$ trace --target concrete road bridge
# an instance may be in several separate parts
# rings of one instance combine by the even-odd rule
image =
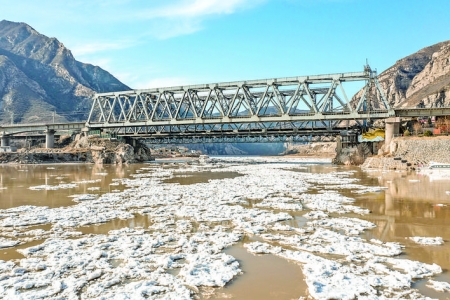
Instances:
[[[78,123],[6,125],[0,127],[2,134],[2,146],[6,145],[8,137],[23,132],[41,131],[45,133],[47,138],[46,147],[53,147],[53,136],[56,130],[76,130],[95,131],[129,138],[146,139],[148,143],[199,143],[222,142],[263,142],[312,141],[314,136],[335,136],[345,129],[368,126],[373,120],[387,119],[387,132],[395,134],[401,117],[412,117],[450,115],[450,108],[391,108],[377,80],[377,73],[367,65],[362,72],[355,72],[218,83],[125,91],[95,94],[87,121]],[[347,95],[350,88],[352,93],[361,90],[350,99]]]

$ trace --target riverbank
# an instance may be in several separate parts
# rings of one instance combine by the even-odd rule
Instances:
[[[398,137],[393,139],[389,145],[384,145],[380,150],[378,155],[367,158],[361,167],[363,168],[380,169],[401,170],[416,169],[421,166],[427,165],[432,161],[444,163],[450,163],[450,136],[438,136],[436,137]]]
[[[126,164],[135,163],[153,160],[150,150],[147,146],[137,141],[134,147],[118,140],[93,137],[78,137],[68,145],[60,148],[47,149],[47,148],[20,149],[16,152],[10,152],[0,153],[0,163],[31,164],[54,163],[61,163],[76,162],[100,164]]]
[[[309,157],[330,158],[334,158],[336,155],[336,142],[315,142],[310,144],[288,145],[283,155],[283,156],[290,157]]]

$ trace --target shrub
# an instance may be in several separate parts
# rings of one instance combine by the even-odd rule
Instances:
[[[424,136],[432,136],[433,135],[431,131],[429,130],[427,130],[424,132]]]
[[[410,130],[405,130],[403,134],[405,136],[409,136],[412,134],[408,131]]]

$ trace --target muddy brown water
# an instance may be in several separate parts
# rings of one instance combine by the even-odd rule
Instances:
[[[450,180],[431,180],[426,176],[421,176],[413,172],[365,172],[355,167],[338,167],[325,164],[303,165],[295,171],[321,173],[340,171],[355,171],[351,177],[359,178],[361,184],[369,186],[382,186],[388,189],[379,192],[362,194],[355,194],[348,190],[340,190],[342,194],[356,199],[355,205],[372,210],[370,215],[356,216],[375,223],[377,227],[364,233],[365,239],[375,238],[387,242],[398,242],[406,246],[404,253],[399,257],[440,265],[444,271],[441,275],[436,276],[434,280],[450,282],[450,195],[446,193],[450,188]],[[69,195],[90,193],[95,194],[121,190],[126,187],[111,184],[115,178],[125,178],[138,172],[142,168],[153,168],[156,164],[148,164],[124,166],[100,166],[81,164],[42,165],[0,166],[0,209],[6,209],[23,205],[31,205],[55,207],[67,206],[76,204]],[[207,298],[212,299],[228,298],[241,299],[297,299],[301,296],[307,296],[307,288],[299,265],[272,255],[254,255],[247,252],[243,246],[244,240],[227,249],[226,253],[234,256],[240,262],[243,272],[223,288],[214,290]],[[152,221],[146,216],[137,215],[131,220],[113,220],[104,224],[82,227],[75,229],[85,234],[107,234],[108,231],[128,227],[148,228]],[[180,173],[172,179],[166,180],[167,183],[190,184],[206,182],[210,179],[232,178],[241,175],[233,172],[206,172],[196,173]],[[12,248],[0,249],[0,259],[19,259],[23,257],[17,250],[39,244],[44,240],[35,240]],[[53,191],[39,190],[30,190],[29,187],[43,185],[56,185],[83,181],[87,180],[99,180],[94,183],[79,183],[78,187]],[[446,243],[440,246],[430,246],[418,245],[407,238],[414,236],[442,237]],[[424,295],[441,299],[447,295],[433,291],[425,286],[427,279],[416,281],[415,286]],[[295,218],[288,225],[302,227],[307,220],[299,213],[295,213]],[[50,225],[40,225],[45,230],[50,230]],[[100,187],[100,190],[89,190],[90,187]],[[176,167],[172,162],[164,167]],[[30,230],[41,228],[34,225]]]
[[[47,164],[45,165],[0,165],[0,209],[5,209],[24,205],[47,206],[53,208],[73,205],[76,203],[68,196],[78,194],[95,194],[111,192],[114,190],[123,190],[123,186],[110,185],[113,178],[124,178],[135,173],[140,168],[150,166],[148,165],[133,165],[125,167],[120,166],[108,165],[103,166],[86,164]],[[45,185],[54,186],[90,180],[98,180],[98,182],[86,183],[77,183],[78,187],[73,188],[53,190],[31,190],[28,188]],[[100,190],[88,190],[93,187],[100,187]]]

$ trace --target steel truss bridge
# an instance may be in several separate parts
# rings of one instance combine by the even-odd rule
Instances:
[[[339,131],[352,125],[363,126],[367,120],[381,119],[395,116],[395,110],[390,107],[377,80],[376,72],[366,66],[363,72],[344,73],[219,83],[105,93],[95,95],[86,125],[91,129],[102,129],[121,136],[145,138],[156,143],[240,141],[272,141],[303,140],[314,135],[336,135]],[[343,85],[349,82],[360,82],[363,88],[362,92],[349,99]]]
[[[2,139],[2,145],[7,143],[8,136],[26,132],[45,132],[50,141],[55,131],[63,130],[100,132],[109,136],[120,136],[128,138],[146,139],[146,143],[161,144],[187,143],[248,142],[309,142],[318,140],[318,136],[331,140],[343,130],[348,128],[365,126],[368,121],[393,117],[410,117],[450,115],[450,107],[436,108],[391,108],[378,82],[376,73],[367,64],[362,72],[343,73],[207,84],[95,94],[87,122],[76,123],[0,125],[0,135]],[[347,95],[348,85],[356,84],[360,85],[349,92],[361,91],[350,99]]]

